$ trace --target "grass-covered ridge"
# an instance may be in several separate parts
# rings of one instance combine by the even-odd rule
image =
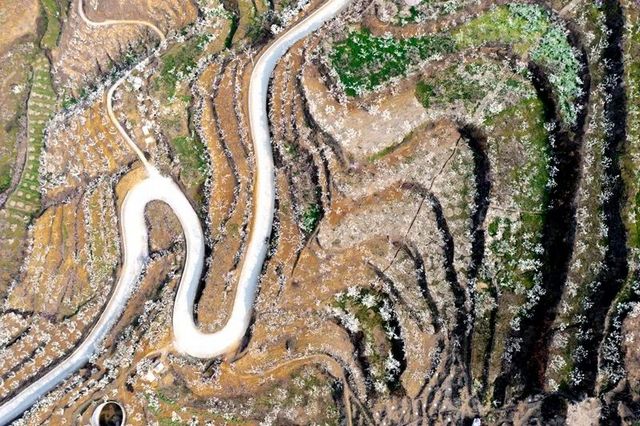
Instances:
[[[541,6],[524,4],[511,4],[506,6],[496,7],[463,25],[454,29],[450,34],[444,33],[420,37],[398,39],[391,36],[374,36],[366,29],[350,32],[346,39],[335,43],[329,55],[329,59],[347,95],[356,96],[379,87],[393,78],[405,75],[420,62],[446,54],[496,43],[509,45],[518,56],[527,57],[549,70],[549,78],[558,99],[562,116],[567,123],[574,124],[577,114],[574,104],[580,93],[580,64],[567,37],[567,30]]]
[[[176,95],[176,87],[179,82],[186,79],[196,67],[198,56],[202,53],[205,41],[199,38],[195,38],[184,45],[173,49],[163,57],[162,64],[160,71],[159,81],[162,88],[166,90],[168,97],[171,98]]]
[[[474,48],[493,43],[505,43],[511,45],[515,53],[524,56],[528,55],[530,59],[546,68],[549,72],[549,79],[555,91],[563,118],[568,124],[574,124],[576,119],[575,101],[580,94],[580,64],[567,37],[567,31],[561,23],[554,20],[548,11],[537,5],[519,4],[511,4],[506,6],[498,7],[458,28],[452,33],[459,49]]]
[[[204,180],[204,176],[208,167],[206,159],[205,148],[202,142],[197,137],[191,136],[178,136],[172,140],[172,144],[176,151],[179,160],[183,168],[183,173],[188,181],[194,181],[201,185]]]
[[[627,134],[628,139],[626,152],[622,158],[623,166],[623,176],[629,197],[626,209],[628,240],[629,245],[635,250],[640,250],[640,171],[634,163],[634,159],[640,152],[640,57],[636,55],[640,50],[640,26],[632,25],[629,30],[626,55],[625,79],[627,87],[628,105],[628,112],[629,116]]]
[[[22,241],[26,238],[28,225],[41,208],[41,199],[39,175],[40,158],[44,145],[44,140],[46,125],[55,109],[56,96],[52,84],[48,59],[43,54],[36,57],[33,63],[32,87],[27,106],[27,135],[28,139],[26,159],[19,183],[15,189],[9,196],[3,209],[0,210],[0,235],[3,239],[6,256],[0,259],[0,281],[9,282],[7,271],[12,271],[19,259]]]
[[[488,237],[489,259],[494,259],[493,268],[488,269],[489,273],[482,279],[495,283],[499,288],[515,290],[532,287],[539,267],[539,255],[542,231],[545,217],[544,206],[548,205],[548,190],[551,179],[549,168],[550,158],[548,136],[545,126],[543,106],[537,98],[524,100],[486,121],[491,130],[491,155],[500,158],[507,154],[500,153],[517,140],[521,151],[527,153],[527,159],[516,164],[508,165],[493,172],[504,174],[504,182],[513,182],[513,207],[515,211],[506,210],[492,219],[488,226]],[[495,162],[497,168],[501,162]]]
[[[432,77],[420,81],[416,84],[415,95],[419,102],[427,109],[433,106],[444,106],[454,103],[462,103],[470,113],[474,113],[485,98],[490,95],[495,98],[502,100],[505,107],[520,99],[532,98],[537,95],[526,79],[526,70],[512,70],[491,61],[481,60],[472,62],[455,64],[446,68]],[[500,111],[485,111],[485,116],[492,115]],[[501,82],[496,81],[497,75],[505,75]]]
[[[60,16],[60,6],[56,0],[41,0],[41,4],[43,11],[43,16],[46,21],[46,30],[41,40],[41,47],[45,49],[51,49],[56,48],[61,29]]]
[[[54,111],[56,98],[49,71],[49,64],[45,56],[41,55],[36,58],[33,65],[33,74],[31,94],[29,98],[27,110],[28,126],[28,141],[27,156],[22,175],[16,190],[10,196],[7,202],[7,206],[10,210],[13,208],[30,217],[40,209],[40,202],[41,196],[40,192],[39,173],[40,158],[44,144],[44,136],[47,123]]]

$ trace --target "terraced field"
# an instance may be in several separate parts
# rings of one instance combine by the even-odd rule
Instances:
[[[265,260],[256,265],[259,277],[256,299],[249,296],[250,324],[238,346],[222,356],[204,360],[186,355],[175,326],[176,295],[195,251],[186,239],[184,214],[157,200],[147,205],[143,216],[150,238],[132,294],[91,359],[24,413],[18,424],[88,424],[97,406],[108,399],[121,403],[129,424],[296,424],[383,425],[457,424],[632,425],[640,421],[639,333],[639,162],[640,6],[632,0],[477,0],[352,0],[343,11],[285,50],[269,77],[265,108],[274,168],[272,176],[261,175],[262,155],[250,107],[256,95],[252,78],[262,56],[305,17],[314,17],[326,2],[170,1],[147,2],[87,1],[84,9],[90,22],[121,21],[117,25],[91,26],[78,15],[77,1],[42,3],[48,26],[41,28],[43,53],[34,62],[27,108],[28,149],[21,178],[0,211],[1,260],[0,411],[80,346],[109,304],[124,271],[127,242],[123,229],[124,199],[153,175],[149,167],[174,181],[190,202],[204,232],[204,270],[196,285],[193,315],[197,329],[207,337],[229,325],[236,296],[245,294],[240,271],[254,260],[248,247],[257,222],[274,214]],[[258,209],[261,184],[274,178],[274,212]],[[107,115],[106,92],[124,75],[113,97],[114,120]],[[119,123],[141,153],[138,157],[115,124]]]
[[[41,197],[39,177],[40,157],[44,146],[45,126],[55,110],[56,95],[52,88],[48,60],[42,55],[33,62],[31,91],[27,105],[27,141],[26,156],[18,185],[8,197],[0,213],[0,236],[4,255],[0,265],[0,279],[3,284],[0,288],[0,292],[4,293],[18,269],[23,258],[24,245],[27,235],[27,227],[33,218],[41,209]]]

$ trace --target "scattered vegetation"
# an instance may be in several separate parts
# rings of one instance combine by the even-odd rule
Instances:
[[[427,110],[432,106],[440,107],[462,101],[470,114],[474,113],[480,102],[489,94],[499,89],[499,92],[493,93],[493,97],[501,103],[506,105],[509,100],[516,100],[536,96],[531,87],[524,79],[525,72],[514,73],[509,67],[500,66],[500,64],[486,61],[478,61],[450,66],[435,76],[427,80],[421,80],[417,83],[415,93],[417,98]],[[496,76],[506,74],[514,74],[506,78],[504,84],[496,83]],[[487,111],[485,115],[492,115],[493,111]]]
[[[489,134],[496,135],[490,139],[492,155],[495,155],[495,163],[503,165],[496,172],[504,174],[504,183],[511,186],[516,218],[508,212],[496,216],[488,225],[491,274],[483,279],[493,282],[500,287],[519,292],[525,288],[531,288],[539,269],[540,240],[545,213],[550,182],[548,134],[546,130],[541,102],[535,98],[525,100],[513,107],[509,108],[487,121],[490,128]],[[517,165],[510,159],[500,154],[504,149],[526,152],[527,156],[519,161]],[[515,122],[522,124],[514,127]]]
[[[375,37],[366,28],[349,33],[345,40],[335,43],[329,57],[348,96],[355,96],[376,88],[393,78],[405,75],[418,63],[460,50],[475,48],[492,43],[510,44],[519,56],[527,56],[549,70],[551,83],[556,91],[562,115],[567,123],[574,124],[577,116],[575,101],[580,94],[579,63],[573,48],[567,38],[566,30],[561,23],[553,20],[547,11],[539,5],[511,4],[498,7],[453,30],[451,35],[445,34],[397,39],[391,36]],[[421,99],[428,101],[431,97],[428,92],[428,86],[421,86]],[[470,92],[475,88],[468,86],[459,90]]]
[[[335,44],[329,56],[332,64],[338,75],[347,95],[354,96],[375,88],[392,78],[405,75],[411,67],[421,61],[434,58],[454,51],[455,47],[453,39],[446,35],[440,35],[402,39],[396,39],[390,36],[380,37],[373,36],[367,29],[350,32],[346,39]]]
[[[316,204],[311,204],[306,208],[302,214],[301,221],[301,227],[304,232],[308,234],[312,233],[315,229],[320,219],[321,219],[322,213],[320,206]]]
[[[176,93],[176,87],[178,83],[189,76],[192,71],[196,68],[196,61],[203,48],[201,44],[201,40],[193,39],[186,43],[178,47],[165,55],[164,56],[159,78],[160,85],[167,93],[169,98],[173,98]]]
[[[346,329],[353,335],[363,333],[361,352],[361,356],[365,357],[367,361],[369,372],[373,380],[373,386],[375,391],[380,394],[388,393],[396,384],[400,370],[400,360],[394,358],[393,347],[393,341],[400,340],[399,331],[392,322],[393,309],[386,297],[373,290],[351,288],[345,293],[336,295],[336,307],[335,314]]]
[[[402,26],[408,24],[424,22],[430,20],[434,20],[452,13],[454,13],[473,1],[474,0],[422,0],[418,5],[406,5],[405,0],[400,0],[393,2],[399,10],[392,19],[393,24]]]
[[[287,382],[278,385],[256,398],[256,410],[267,412],[272,412],[279,407],[276,424],[300,421],[300,417],[294,419],[294,416],[299,416],[300,410],[313,419],[314,424],[338,425],[340,421],[340,413],[333,401],[334,395],[334,382],[329,380],[312,367],[306,367],[291,375]]]
[[[577,113],[575,102],[580,93],[579,63],[573,48],[568,41],[566,30],[561,23],[553,20],[547,11],[538,5],[520,4],[509,4],[511,5],[498,7],[458,28],[452,34],[459,48],[477,47],[491,43],[506,43],[512,46],[515,52],[522,56],[529,55],[531,59],[543,66],[550,72],[550,81],[556,92],[563,117],[567,123],[574,125]]]

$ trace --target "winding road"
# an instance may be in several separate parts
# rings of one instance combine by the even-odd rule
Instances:
[[[174,305],[173,318],[174,349],[182,354],[200,358],[211,358],[231,352],[238,347],[249,325],[258,284],[267,249],[273,221],[275,198],[275,179],[268,118],[266,107],[270,77],[279,58],[297,41],[317,29],[347,6],[350,0],[329,0],[283,35],[264,51],[256,63],[250,79],[249,122],[256,162],[253,215],[249,240],[241,271],[230,318],[223,328],[213,334],[202,333],[194,322],[193,305],[202,272],[204,259],[204,237],[198,217],[190,203],[178,186],[170,177],[162,176],[148,160],[122,127],[113,113],[112,99],[117,87],[131,74],[131,70],[113,84],[107,94],[107,112],[114,125],[145,167],[147,176],[131,188],[123,201],[120,212],[124,257],[121,273],[109,302],[92,330],[71,355],[0,407],[0,425],[6,424],[18,417],[39,399],[88,362],[97,351],[111,329],[120,317],[130,296],[148,261],[148,233],[143,211],[149,202],[157,200],[167,203],[179,219],[186,240],[186,259]],[[90,21],[84,13],[82,0],[78,1],[78,13],[86,24],[93,27],[122,24],[145,25],[155,31],[165,45],[165,35],[151,23],[134,20],[110,20],[99,22]]]
[[[172,179],[152,171],[148,177],[135,185],[127,194],[121,207],[121,230],[123,238],[124,260],[120,276],[110,300],[98,321],[87,336],[71,355],[43,376],[27,387],[16,396],[0,407],[0,424],[5,424],[19,416],[45,394],[88,362],[91,356],[96,353],[107,334],[120,317],[129,298],[148,260],[148,235],[144,212],[147,203],[154,200],[159,200],[168,204],[177,213],[189,247],[183,277],[201,276],[204,251],[202,230],[197,216],[189,202]]]
[[[329,0],[279,38],[262,53],[255,65],[251,75],[249,89],[249,122],[255,157],[256,178],[254,184],[254,198],[253,215],[247,248],[241,270],[231,314],[225,326],[217,332],[211,334],[201,333],[193,319],[193,304],[198,282],[193,282],[189,285],[180,284],[174,307],[173,320],[174,346],[179,352],[199,358],[212,358],[233,351],[241,342],[249,325],[259,279],[266,254],[273,221],[275,198],[275,178],[268,117],[266,106],[270,78],[278,60],[294,44],[305,36],[317,29],[347,6],[350,0]]]
[[[143,153],[126,132],[115,115],[113,109],[113,97],[117,89],[131,74],[137,67],[137,66],[129,70],[111,86],[107,94],[107,112],[111,121],[128,145],[132,149],[148,171],[155,170],[148,161]],[[133,20],[107,20],[98,22],[88,19],[84,11],[83,0],[78,0],[78,14],[85,24],[90,27],[101,27],[117,25],[142,25],[150,28],[160,39],[161,45],[166,43],[166,38],[164,34],[158,27],[151,23],[145,21]],[[141,61],[141,64],[145,62],[156,53],[154,52]]]
[[[165,36],[163,32],[156,26],[154,24],[147,21],[139,20],[115,20],[93,21],[87,18],[84,12],[83,4],[83,0],[78,0],[78,13],[80,17],[85,24],[90,27],[106,27],[116,25],[138,25],[145,26],[149,28],[158,35],[162,42],[165,40]]]

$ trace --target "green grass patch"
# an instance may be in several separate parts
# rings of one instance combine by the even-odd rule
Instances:
[[[322,212],[320,206],[316,204],[311,204],[306,208],[302,214],[301,221],[301,227],[304,232],[308,234],[314,231],[322,216]]]
[[[204,47],[201,39],[195,38],[171,51],[164,56],[162,60],[162,66],[160,72],[159,81],[162,88],[165,89],[169,98],[174,97],[176,92],[176,86],[178,82],[188,78],[190,74],[196,67],[198,57],[202,52]]]
[[[158,421],[160,426],[182,426],[186,424],[176,420],[173,420],[169,417],[162,417],[158,419]]]
[[[226,49],[230,49],[232,45],[234,36],[237,30],[238,30],[239,22],[239,18],[236,13],[231,13],[230,16],[230,29],[225,39],[225,47]]]
[[[51,50],[50,49],[56,48],[61,29],[60,18],[60,8],[58,2],[55,0],[41,0],[40,2],[44,13],[44,17],[46,21],[46,29],[40,43],[42,48]]]
[[[11,123],[11,128],[6,129],[5,138],[5,142],[6,144],[0,152],[0,192],[3,192],[8,189],[11,183],[12,175],[17,153],[15,147],[11,145],[17,140],[18,134],[18,128]],[[19,112],[16,116],[15,123],[20,117],[24,112]]]
[[[368,159],[369,162],[375,162],[385,157],[397,149],[401,144],[402,143],[397,143],[399,144],[395,144],[388,146],[381,150],[369,156]]]
[[[372,35],[369,30],[363,29],[350,33],[346,39],[335,44],[329,56],[332,65],[338,74],[348,96],[355,96],[365,91],[373,89],[392,78],[404,75],[409,71],[410,67],[420,62],[444,54],[451,53],[456,49],[453,39],[447,35],[439,35],[423,37],[414,37],[403,39],[396,39],[392,37],[377,37]]]
[[[10,166],[5,168],[0,168],[0,192],[2,192],[6,190],[10,186],[12,173],[11,174],[11,170]]]
[[[452,34],[459,48],[469,48],[478,47],[488,43],[500,42],[511,45],[516,53],[523,56],[533,48],[549,28],[551,23],[548,14],[537,6],[516,4],[498,7],[482,15],[455,29]]]
[[[283,145],[285,152],[295,158],[299,155],[298,145],[294,143],[290,143],[286,142]]]
[[[194,180],[200,182],[204,182],[204,176],[207,170],[207,164],[205,152],[205,148],[200,139],[194,136],[180,136],[172,139],[172,144],[176,151],[180,163],[182,167],[182,172],[188,180]]]
[[[369,162],[373,163],[385,157],[398,149],[402,146],[410,141],[414,135],[414,131],[412,131],[405,135],[402,141],[398,142],[386,147],[379,151],[371,155],[367,158]],[[412,162],[411,157],[408,157],[403,160],[406,162]]]
[[[558,22],[554,22],[548,12],[540,6],[524,4],[511,4],[506,6],[500,6],[460,27],[453,31],[452,35],[460,49],[474,48],[493,43],[505,43],[511,45],[516,53],[522,56],[529,55],[532,60],[546,68],[550,74],[550,81],[555,90],[560,106],[561,114],[567,123],[574,124],[576,119],[575,101],[580,93],[580,84],[579,75],[580,65],[566,35],[566,30]]]
[[[251,43],[255,43],[264,37],[268,34],[268,29],[269,19],[267,14],[259,14],[255,13],[251,18],[246,28],[246,32],[245,34]]]
[[[434,96],[436,96],[436,93],[434,85],[423,81],[419,81],[416,86],[416,97],[423,106],[428,109],[431,105],[431,101]]]
[[[562,116],[567,123],[574,124],[577,114],[574,103],[580,94],[579,63],[566,35],[566,31],[560,22],[554,21],[549,13],[541,6],[524,4],[512,4],[505,6],[499,6],[455,29],[449,34],[444,33],[421,37],[399,39],[389,36],[375,37],[366,28],[350,32],[345,39],[334,44],[329,54],[329,59],[348,96],[356,96],[378,87],[395,77],[406,75],[412,67],[425,60],[460,50],[475,49],[485,45],[498,43],[510,45],[519,56],[527,56],[548,70],[550,82],[554,88]],[[473,97],[476,91],[472,86],[464,86],[450,92],[450,96]],[[429,86],[422,86],[417,94],[423,103],[429,105],[433,96],[429,91]]]

